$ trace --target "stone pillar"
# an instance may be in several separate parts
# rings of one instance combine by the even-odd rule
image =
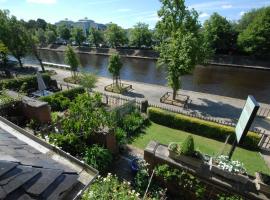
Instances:
[[[147,113],[148,104],[148,100],[145,100],[141,102],[141,112],[143,113]]]

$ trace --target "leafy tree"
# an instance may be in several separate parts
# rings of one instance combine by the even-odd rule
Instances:
[[[43,29],[45,31],[47,26],[47,22],[43,19],[39,19],[41,18],[37,19],[36,24],[36,28],[39,29]]]
[[[270,56],[270,7],[261,10],[243,32],[239,34],[238,41],[238,45],[247,53],[252,54],[259,57],[263,57],[265,58]]]
[[[99,43],[100,44],[104,42],[104,37],[103,33],[99,30],[92,27],[91,27],[89,31],[89,35],[88,40],[90,44],[94,44],[96,46],[94,47],[99,47]]]
[[[70,66],[73,78],[76,79],[77,77],[77,70],[80,64],[79,60],[77,56],[72,47],[73,46],[68,45],[65,51],[65,63],[69,65]]]
[[[125,32],[121,27],[116,24],[112,23],[111,23],[107,26],[107,30],[105,32],[105,37],[106,41],[110,46],[114,48],[117,47],[121,46],[127,43],[128,40]]]
[[[227,53],[236,47],[236,43],[237,35],[229,21],[225,18],[216,13],[214,13],[204,24],[204,32],[205,38],[209,43],[212,49],[213,49],[218,53]]]
[[[134,26],[134,27],[130,32],[130,44],[137,47],[142,48],[140,47],[145,46],[150,47],[152,43],[152,34],[150,30],[149,29],[149,25],[148,25],[144,23],[138,23],[138,24]]]
[[[6,66],[8,58],[7,59],[8,53],[8,49],[0,40],[0,63],[2,68],[2,64],[4,66]]]
[[[60,37],[61,38],[67,41],[69,41],[71,37],[71,32],[69,28],[65,25],[62,25],[58,27],[58,30],[57,30]]]
[[[9,11],[5,10],[0,10],[0,39],[6,46],[8,39],[8,27],[9,15]]]
[[[82,43],[83,41],[84,43],[85,37],[83,31],[81,28],[73,28],[72,31],[72,38],[80,47]]]
[[[57,38],[57,37],[54,31],[50,30],[48,30],[45,32],[46,42],[46,43],[51,44],[55,42]]]
[[[108,69],[109,71],[113,76],[113,82],[117,83],[116,84],[116,86],[119,86],[120,75],[120,71],[123,65],[121,61],[121,58],[119,54],[114,54],[110,56]]]
[[[97,80],[97,78],[95,74],[85,73],[84,72],[80,78],[80,84],[89,91],[90,91],[95,87]]]
[[[25,23],[27,24],[25,24],[27,29],[37,29],[37,24],[35,20],[29,20],[29,21]]]
[[[208,52],[207,49],[208,44],[204,43],[202,35],[200,33],[200,25],[198,21],[198,13],[194,10],[189,10],[185,5],[185,0],[161,0],[162,6],[158,13],[161,20],[157,23],[157,33],[159,34],[159,38],[161,38],[161,42],[156,49],[160,52],[159,65],[163,65],[167,66],[168,70],[168,81],[169,85],[173,90],[173,99],[176,99],[177,92],[181,87],[180,80],[180,76],[191,72],[197,64],[204,61]]]
[[[6,44],[8,48],[11,53],[19,62],[20,67],[23,67],[22,61],[21,59],[26,55],[27,55],[29,44],[29,37],[28,37],[26,28],[22,25],[22,23],[17,20],[16,17],[12,16],[10,20],[8,22],[8,35],[9,37],[5,39],[7,40],[5,44]]]
[[[41,45],[42,47],[44,40],[43,42],[43,37],[40,37],[39,32],[38,34],[38,30],[36,33],[32,31],[33,32],[29,31],[27,35],[28,35],[28,40],[31,53],[34,55],[39,62],[43,72],[45,72],[45,70],[41,57],[40,53],[38,49]],[[41,32],[45,32],[41,29],[39,29],[43,31]],[[39,40],[41,39],[42,41]]]
[[[42,29],[38,29],[35,34],[37,38],[38,42],[40,46],[44,46],[46,43],[46,38],[45,31]]]

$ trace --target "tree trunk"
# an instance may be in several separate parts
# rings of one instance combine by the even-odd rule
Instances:
[[[20,62],[19,63],[20,67],[23,68],[23,65],[20,57],[16,59]]]
[[[173,89],[173,100],[176,100],[177,90],[178,89]]]

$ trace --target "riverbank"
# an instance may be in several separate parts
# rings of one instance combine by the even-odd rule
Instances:
[[[159,56],[159,53],[153,50],[147,49],[129,49],[121,48],[117,49],[107,48],[100,48],[80,47],[76,47],[78,46],[74,47],[76,53],[83,54],[96,55],[105,56],[109,56],[115,53],[119,53],[122,57],[129,58],[138,59],[157,60]],[[260,60],[246,56],[223,55],[215,55],[211,61],[210,60],[209,65],[217,66],[230,67],[250,69],[263,70],[269,70],[270,72],[270,59],[269,61],[265,60]],[[49,51],[64,52],[66,47],[67,46],[61,45],[50,45],[48,46],[40,49],[42,50]]]

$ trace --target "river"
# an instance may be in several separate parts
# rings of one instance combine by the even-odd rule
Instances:
[[[244,99],[249,95],[253,95],[257,100],[266,103],[270,103],[270,70],[266,71],[250,69],[216,66],[197,66],[192,75],[186,75],[182,77],[182,88],[188,90],[225,96]],[[157,68],[155,60],[140,59],[132,58],[123,58],[123,67],[121,71],[121,79],[161,85],[166,85],[166,69],[162,68]],[[100,76],[111,77],[107,70],[108,62],[108,57],[106,56],[83,54],[79,54],[80,61],[82,66],[81,71],[89,72],[93,72]],[[64,64],[64,54],[61,52],[42,50],[41,55],[43,61],[56,63],[60,64]],[[23,61],[26,63],[37,63],[33,57],[28,57]]]

